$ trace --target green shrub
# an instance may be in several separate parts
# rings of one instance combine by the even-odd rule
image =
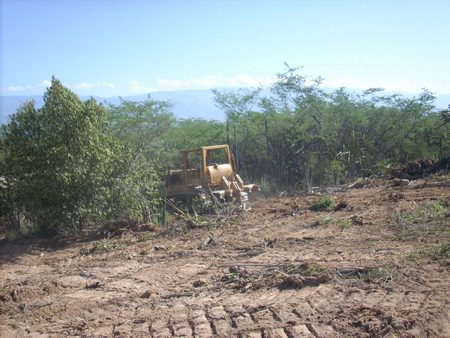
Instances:
[[[318,202],[314,204],[310,207],[310,210],[315,211],[329,211],[333,210],[335,206],[335,202],[333,198],[333,197],[327,195],[323,195]]]
[[[434,259],[443,258],[450,258],[450,243],[440,244],[437,248],[435,248],[433,256]]]
[[[26,219],[41,235],[51,236],[63,231],[76,231],[104,217],[108,192],[106,185],[107,178],[111,176],[111,141],[105,132],[107,128],[106,111],[103,106],[92,99],[83,102],[77,95],[66,88],[54,77],[44,96],[44,104],[42,108],[36,109],[33,101],[22,105],[4,128],[4,147],[5,157],[4,176],[7,182],[12,182],[10,191],[14,204],[9,208],[11,213],[23,215]]]

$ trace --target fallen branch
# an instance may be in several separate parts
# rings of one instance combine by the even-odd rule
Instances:
[[[188,292],[174,293],[162,296],[160,297],[163,299],[177,298],[182,297],[188,297],[192,296],[196,294],[195,292],[191,291],[192,292]]]

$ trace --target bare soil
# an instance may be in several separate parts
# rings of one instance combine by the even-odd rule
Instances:
[[[313,211],[309,208],[320,200],[320,194],[253,201],[251,210],[211,221],[215,225],[191,230],[182,223],[165,227],[149,226],[139,231],[121,228],[94,239],[89,237],[28,243],[1,242],[0,251],[0,337],[59,337],[72,336],[95,337],[406,337],[450,337],[450,175],[429,177],[408,183],[403,180],[371,181],[332,195],[337,207],[329,211]]]

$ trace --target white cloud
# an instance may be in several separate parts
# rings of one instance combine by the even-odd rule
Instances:
[[[231,86],[233,87],[238,86],[245,86],[254,87],[270,85],[276,81],[276,76],[273,76],[256,78],[245,75],[238,75],[232,78],[227,78],[225,82]]]
[[[26,91],[26,87],[24,86],[9,86],[7,89],[8,92],[21,92]]]
[[[438,95],[450,95],[450,85],[448,85],[440,86],[433,83],[426,83],[423,87],[428,89],[433,92],[438,93],[440,94]]]
[[[51,85],[51,81],[47,80],[45,80],[43,81],[36,86],[40,87],[49,87]]]
[[[157,90],[157,89],[147,86],[138,81],[134,80],[130,81],[129,80],[128,86],[129,84],[129,91],[133,94],[143,94],[152,92]]]
[[[82,82],[84,83],[80,83],[72,85],[71,87],[75,89],[84,90],[89,89],[93,87],[94,87],[95,84],[91,83],[86,83]]]
[[[42,91],[42,88],[46,88],[51,85],[51,81],[48,80],[44,80],[39,83],[31,85],[30,84],[24,85],[16,85],[7,87],[6,91],[11,93],[26,92],[31,92]],[[92,83],[84,82],[68,86],[69,88],[77,90],[85,90],[92,89],[107,88],[111,89],[116,88],[114,84],[110,82],[102,81],[104,82],[96,82]]]
[[[80,90],[85,90],[95,88],[115,88],[115,86],[113,83],[107,82],[101,82],[91,83],[83,82],[81,83],[75,84],[71,86],[72,88]]]
[[[201,78],[193,78],[181,80],[182,79],[162,79],[164,78],[157,79],[155,88],[143,85],[137,81],[130,81],[130,91],[150,92],[153,91],[170,91],[192,89],[208,89],[220,87],[257,87],[263,85],[268,85],[272,83],[276,80],[275,76],[265,77],[253,77],[246,75],[238,75],[231,77],[223,77],[209,76]]]
[[[8,86],[6,90],[8,92],[15,93],[19,92],[23,92],[32,91],[38,89],[42,87],[47,87],[52,83],[46,79],[38,84],[32,85],[28,84],[24,85],[18,85]]]
[[[201,78],[179,79],[165,79],[163,78],[157,79],[155,87],[146,86],[137,81],[130,82],[130,92],[148,93],[154,91],[170,91],[192,89],[208,89],[222,87],[250,87],[267,86],[272,84],[277,80],[276,76],[258,77],[254,77],[240,74],[230,77],[222,77],[210,76]],[[325,79],[321,81],[323,86],[335,88],[344,87],[351,89],[356,89],[365,90],[371,88],[382,88],[388,91],[415,94],[421,92],[423,87],[431,91],[440,95],[450,94],[450,85],[441,85],[434,83],[414,83],[408,80],[388,81],[378,81],[362,80],[351,78],[337,78],[335,79]],[[306,81],[312,84],[314,80],[310,79]]]
[[[100,82],[97,84],[101,87],[111,88],[115,88],[115,85],[113,83],[109,82]]]
[[[400,92],[414,94],[421,92],[422,88],[426,88],[431,91],[439,93],[439,95],[450,94],[450,85],[443,86],[433,83],[415,84],[411,82],[406,80],[392,81],[363,81],[355,79],[347,78],[342,78],[338,79],[326,79],[321,83],[325,86],[335,88],[344,87],[352,89],[358,89],[363,90],[371,88],[382,88],[388,91]]]

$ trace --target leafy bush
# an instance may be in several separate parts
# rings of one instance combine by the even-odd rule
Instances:
[[[77,232],[88,226],[112,220],[139,221],[148,222],[157,220],[160,212],[160,199],[163,194],[162,173],[167,169],[166,148],[162,135],[172,126],[173,120],[168,103],[150,100],[139,103],[124,101],[118,106],[110,106],[108,111],[93,99],[82,102],[79,97],[54,78],[44,97],[44,106],[40,109],[36,109],[33,102],[29,102],[20,107],[3,129],[1,172],[8,185],[1,189],[0,212],[7,215],[8,231],[12,233],[29,232],[49,236],[62,232]]]
[[[335,206],[335,202],[332,196],[327,195],[323,195],[318,202],[314,204],[310,207],[310,210],[315,211],[329,211],[333,210]]]
[[[450,258],[450,243],[444,243],[435,248],[433,255],[434,260],[435,259],[442,258]]]
[[[110,176],[112,167],[110,146],[111,141],[105,132],[107,127],[106,110],[93,99],[82,102],[79,97],[66,88],[54,77],[44,96],[44,106],[40,109],[36,109],[33,102],[29,102],[20,107],[17,113],[13,115],[4,129],[5,175],[14,204],[10,210],[10,214],[23,214],[27,222],[37,228],[42,235],[53,235],[61,230],[75,231],[103,217],[106,206],[107,196],[106,178]]]

